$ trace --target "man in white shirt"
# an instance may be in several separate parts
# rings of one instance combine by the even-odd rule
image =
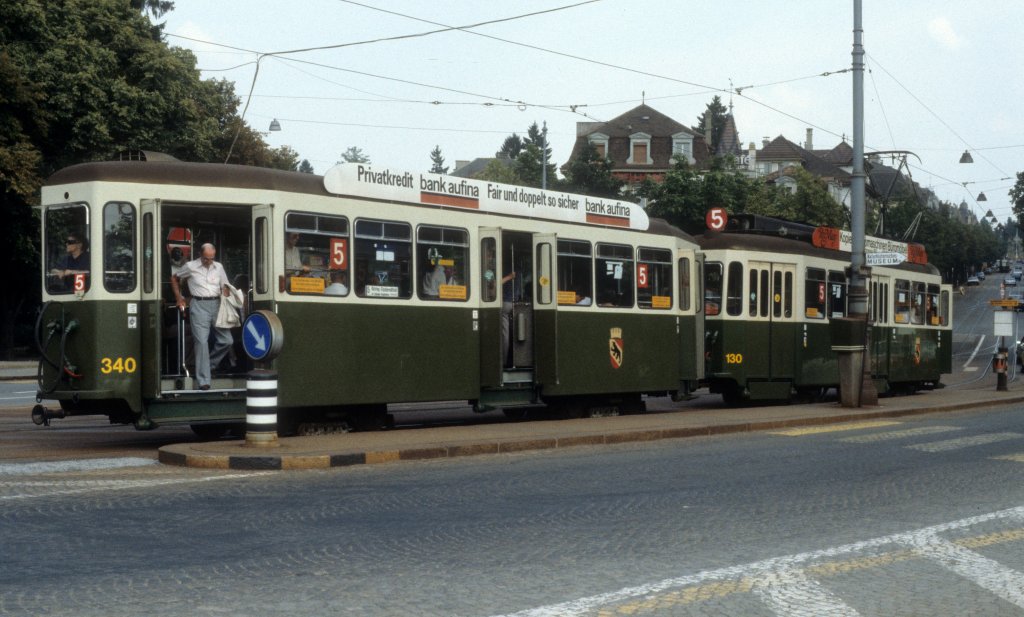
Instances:
[[[189,304],[196,363],[196,376],[200,390],[209,390],[211,383],[211,367],[216,367],[229,351],[233,341],[230,330],[221,328],[215,328],[215,324],[221,298],[229,294],[227,275],[222,265],[215,261],[216,249],[213,244],[207,243],[201,247],[201,258],[184,263],[171,277],[171,286],[176,298],[176,304],[180,311],[185,311],[186,302],[181,292],[180,281],[187,281],[191,299]],[[215,338],[214,349],[210,352],[209,341],[212,332]]]

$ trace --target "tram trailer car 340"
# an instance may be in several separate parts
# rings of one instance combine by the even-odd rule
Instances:
[[[815,227],[757,216],[743,215],[732,218],[723,232],[708,232],[697,238],[705,257],[705,344],[707,355],[706,382],[712,393],[721,393],[726,402],[788,400],[795,394],[804,398],[820,398],[828,389],[839,386],[838,355],[831,348],[830,320],[847,315],[848,284],[845,272],[851,258],[847,248],[816,241]],[[870,296],[871,354],[874,380],[879,393],[898,393],[939,386],[942,375],[952,371],[952,292],[935,267],[926,263],[923,247],[869,238],[869,247],[876,243],[886,251],[897,250],[919,262],[872,268]],[[844,233],[832,228],[827,235],[837,239]]]
[[[241,319],[254,310],[271,310],[281,319],[284,344],[269,366],[278,372],[279,423],[290,430],[319,423],[377,426],[385,422],[388,403],[466,400],[481,410],[498,407],[510,410],[543,403],[567,416],[642,409],[642,394],[686,395],[704,375],[699,252],[693,238],[630,203],[438,175],[403,172],[356,164],[335,167],[324,176],[240,166],[180,162],[166,155],[147,153],[146,160],[82,164],[63,169],[49,178],[42,189],[43,308],[35,330],[40,351],[39,399],[59,402],[59,410],[37,406],[33,419],[41,423],[70,414],[105,414],[115,423],[133,423],[140,429],[181,422],[205,433],[244,423],[246,373],[257,366],[242,353],[240,329],[233,329],[234,348],[214,371],[210,389],[201,389],[196,381],[189,313],[178,309],[169,278],[183,264],[198,257],[203,243],[213,243],[230,279],[244,295]]]

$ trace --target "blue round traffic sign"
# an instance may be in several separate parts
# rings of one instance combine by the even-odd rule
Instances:
[[[258,310],[248,316],[242,326],[242,339],[244,351],[252,359],[257,361],[266,360],[271,360],[277,356],[283,343],[283,330],[280,320],[275,313],[265,310]]]

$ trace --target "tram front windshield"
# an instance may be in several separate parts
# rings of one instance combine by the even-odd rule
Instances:
[[[44,229],[44,264],[46,291],[51,294],[61,294],[82,293],[87,292],[91,284],[90,275],[90,248],[88,207],[83,204],[69,204],[64,206],[51,206],[45,210]]]

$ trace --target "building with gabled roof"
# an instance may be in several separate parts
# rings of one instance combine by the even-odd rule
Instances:
[[[642,104],[606,122],[578,122],[576,140],[567,161],[561,168],[564,174],[572,161],[578,158],[587,144],[592,145],[600,156],[610,159],[612,175],[628,184],[635,185],[647,179],[660,182],[673,166],[673,156],[684,156],[693,166],[704,167],[711,154],[703,135],[645,104]]]

